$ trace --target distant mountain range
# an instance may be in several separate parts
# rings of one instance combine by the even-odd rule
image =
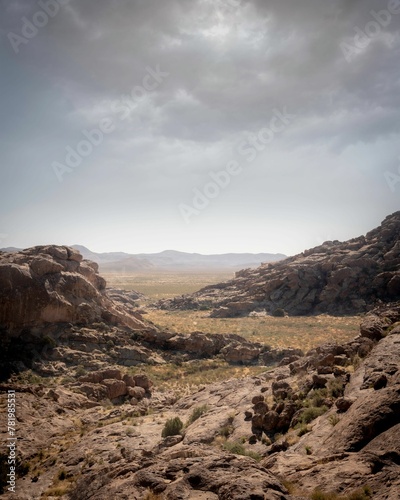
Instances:
[[[105,272],[124,273],[131,272],[169,270],[174,271],[180,270],[185,271],[229,270],[236,271],[245,268],[249,268],[256,267],[266,262],[277,262],[287,257],[283,254],[279,254],[261,253],[257,254],[247,253],[234,253],[210,255],[204,255],[196,253],[188,253],[171,250],[167,250],[159,253],[147,254],[132,254],[120,252],[96,253],[81,245],[72,245],[72,247],[79,251],[85,259],[89,259],[98,263],[100,268],[100,272]],[[1,249],[1,250],[11,252],[21,250],[13,247]]]
[[[130,254],[121,252],[97,253],[91,251],[85,247],[80,245],[72,245],[86,258],[99,263],[101,272],[125,272],[155,270],[215,270],[220,269],[237,270],[249,267],[256,267],[265,262],[275,262],[284,259],[286,256],[282,254],[276,254],[262,253],[258,254],[244,253],[234,253],[210,255],[204,255],[197,253],[188,253],[171,250],[150,254]]]

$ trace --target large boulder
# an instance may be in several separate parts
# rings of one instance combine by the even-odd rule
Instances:
[[[105,292],[106,282],[98,273],[98,266],[94,263],[82,260],[82,256],[74,249],[63,246],[39,246],[13,253],[0,252],[0,326],[10,334],[18,336],[23,330],[43,327],[48,324],[61,323],[84,324],[104,321],[123,324],[136,329],[145,329],[144,324],[138,319],[110,299]]]

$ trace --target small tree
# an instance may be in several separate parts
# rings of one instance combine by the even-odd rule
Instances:
[[[164,438],[170,436],[179,435],[183,427],[183,423],[180,419],[179,417],[168,419],[162,431],[162,437]]]

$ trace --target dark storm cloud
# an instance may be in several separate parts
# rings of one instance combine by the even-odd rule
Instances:
[[[129,93],[133,87],[141,82],[147,66],[159,66],[171,75],[161,89],[153,95],[156,107],[160,110],[160,119],[154,131],[167,136],[212,141],[233,133],[262,127],[269,113],[279,104],[306,118],[314,115],[329,120],[340,108],[356,114],[363,112],[367,120],[375,120],[375,132],[380,135],[391,120],[392,111],[399,103],[398,83],[400,70],[398,63],[400,14],[395,16],[379,37],[372,40],[366,50],[348,63],[339,44],[355,36],[355,27],[362,29],[372,20],[371,9],[378,11],[387,4],[373,0],[363,2],[304,0],[299,5],[286,1],[243,0],[236,8],[221,0],[217,2],[195,0],[143,1],[106,0],[79,2],[71,0],[29,45],[21,48],[20,58],[30,59],[30,64],[41,68],[57,84],[69,87],[71,98],[78,108],[84,101],[112,98]],[[32,2],[2,2],[6,7],[5,29],[18,29],[22,12],[29,18],[38,7]],[[330,130],[340,141],[347,142],[348,135],[339,122],[336,130]],[[385,44],[384,35],[393,37],[391,49]],[[365,137],[361,130],[358,139],[370,140],[370,132]],[[376,108],[387,110],[377,117]],[[183,99],[182,90],[191,98]]]

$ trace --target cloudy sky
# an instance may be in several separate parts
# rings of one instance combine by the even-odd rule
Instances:
[[[39,0],[1,0],[0,143],[0,246],[26,247],[38,244],[83,244],[95,251],[155,252],[167,249],[206,253],[243,252],[279,252],[294,254],[329,239],[345,240],[367,232],[400,207],[400,0]]]

